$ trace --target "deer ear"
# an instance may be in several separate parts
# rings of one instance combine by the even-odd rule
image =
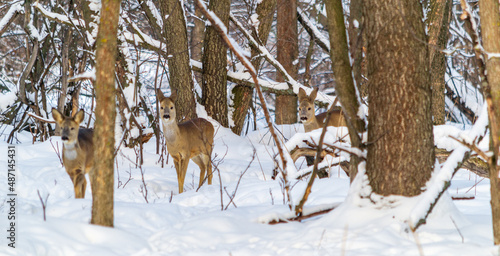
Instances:
[[[52,109],[52,114],[54,119],[59,126],[61,126],[60,124],[63,122],[64,118],[63,114],[58,111],[57,109],[53,108]]]
[[[299,101],[302,101],[305,97],[306,99],[307,95],[304,89],[300,88],[299,89],[298,97]]]
[[[158,88],[157,91],[157,97],[160,102],[164,99],[165,99],[165,97],[162,91]]]
[[[313,101],[315,100],[317,96],[318,88],[315,88],[311,93],[309,97],[310,100]]]
[[[79,124],[84,120],[85,113],[83,109],[81,109],[81,110],[77,112],[77,113],[74,117],[74,121]]]
[[[171,92],[171,94],[170,99],[174,102],[176,101],[177,95],[176,90],[172,89]]]

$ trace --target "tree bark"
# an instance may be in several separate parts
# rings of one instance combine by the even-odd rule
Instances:
[[[213,26],[208,26],[206,29],[204,41],[204,49],[202,59],[203,66],[202,81],[202,103],[205,107],[207,114],[220,123],[223,127],[228,127],[227,85],[226,71],[227,61],[227,47]],[[216,14],[226,27],[228,26],[230,6],[231,0],[210,0],[209,9]]]
[[[363,21],[363,0],[351,0],[350,5],[349,28],[348,27],[349,41],[349,48],[352,60],[352,69],[353,77],[355,84],[360,92],[362,97],[367,96],[367,87],[362,78],[363,70],[363,48],[364,44],[363,37],[363,31],[362,27]]]
[[[500,187],[499,168],[498,161],[499,157],[500,135],[500,110],[499,106],[500,100],[500,57],[485,56],[486,68],[487,73],[486,75],[487,85],[484,91],[487,100],[490,125],[490,150],[494,153],[490,160],[490,183],[491,201],[494,243],[496,245],[500,244]],[[483,45],[485,52],[499,54],[500,52],[500,23],[499,4],[498,0],[482,0],[479,4]]]
[[[277,17],[277,59],[289,74],[289,75],[295,79],[297,78],[298,66],[298,36],[297,13],[297,0],[278,0],[277,3],[278,8]],[[297,95],[292,95],[288,96],[284,95],[276,95],[275,111],[276,123],[279,124],[291,124],[297,122]],[[279,72],[277,72],[276,81],[282,82],[284,80]]]
[[[450,12],[450,2],[445,0],[432,0],[430,4],[430,9],[428,13],[427,25],[428,29],[429,55],[432,92],[432,112],[434,125],[440,125],[445,123],[445,81],[446,63],[445,54],[439,50],[445,49],[447,43]]]
[[[236,134],[241,134],[246,116],[252,102],[253,94],[253,88],[239,84],[233,88],[232,93],[234,97],[233,100],[233,107],[234,109],[232,118],[235,125],[230,129]],[[264,47],[267,41],[268,36],[271,29],[273,19],[276,6],[276,0],[264,0],[257,5],[256,10],[260,22],[257,29],[258,33],[257,35],[254,33],[253,37],[260,40],[260,41]],[[259,70],[261,59],[261,57],[255,57],[260,54],[252,48],[252,63],[256,70]]]
[[[177,118],[178,121],[192,119],[197,117],[195,99],[193,89],[193,77],[191,72],[186,21],[183,8],[181,1],[175,0],[161,0],[160,5],[165,29],[164,34],[169,56],[168,63],[170,75],[170,80],[169,82],[171,89],[176,91],[178,99],[175,103]]]
[[[360,105],[356,94],[356,90],[353,79],[353,73],[350,66],[349,53],[347,42],[346,30],[344,22],[343,10],[341,1],[325,1],[328,18],[328,25],[330,37],[330,45],[332,45],[330,52],[333,72],[336,80],[335,90],[338,96],[347,124],[352,147],[357,148],[362,148],[362,142],[359,133],[364,132],[365,126],[364,122],[358,115]],[[357,173],[357,167],[360,161],[359,157],[351,154],[351,164],[349,174],[351,181],[354,179]]]
[[[428,52],[426,46],[427,39],[423,22],[422,6],[418,0],[391,0],[387,1],[365,0],[364,11],[367,45],[367,72],[369,84],[368,88],[370,105],[369,114],[367,167],[366,171],[371,186],[374,192],[381,195],[393,195],[414,196],[420,194],[431,175],[435,159],[434,154],[432,117],[431,112],[431,90],[429,82],[429,65]]]
[[[205,28],[205,24],[202,18],[203,15],[196,4],[193,4],[195,9],[194,25],[194,26],[191,32],[190,48],[191,50],[191,58],[195,60],[200,61],[202,57],[202,52],[203,40]]]
[[[94,137],[94,167],[90,176],[92,180],[92,194],[93,198],[91,223],[94,224],[113,227],[114,168],[113,169],[114,157],[114,146],[115,142],[114,133],[114,129],[116,113],[115,82],[115,65],[117,49],[117,34],[118,20],[120,9],[120,0],[102,0],[101,16],[96,43],[96,80],[95,85],[96,99],[96,115]]]

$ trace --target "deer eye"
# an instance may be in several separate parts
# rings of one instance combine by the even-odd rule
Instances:
[[[171,111],[173,108],[174,107],[170,107]]]
[[[301,108],[298,109],[301,110]]]
[[[74,127],[71,127],[71,130],[74,130]]]
[[[309,110],[311,110],[310,106],[308,109]]]
[[[162,106],[161,109],[164,109]]]

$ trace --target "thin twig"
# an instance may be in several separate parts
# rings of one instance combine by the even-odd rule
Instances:
[[[333,103],[327,113],[322,129],[322,132],[317,146],[316,157],[315,156],[313,171],[308,183],[306,189],[302,198],[299,203],[295,208],[295,215],[300,217],[301,216],[303,211],[303,207],[305,204],[312,189],[312,186],[317,175],[318,171],[318,166],[320,157],[321,157],[323,141],[326,133],[328,124],[331,117],[331,114],[334,107]]]
[[[227,210],[229,206],[233,201],[237,191],[242,178],[245,173],[247,172],[255,158],[256,154],[256,150],[254,148],[252,158],[251,160],[244,171],[241,174],[239,178],[234,191],[231,196],[227,195],[230,197],[230,201],[225,208],[225,210]],[[237,206],[235,205],[234,205],[235,207]]]
[[[46,209],[48,198],[50,194],[48,193],[45,198],[45,200],[42,199],[41,195],[39,190],[37,189],[38,196],[42,205],[43,215],[44,221],[46,221]]]
[[[456,223],[452,217],[451,215],[450,218],[452,221],[454,225],[462,239],[462,243],[464,243],[464,237],[461,232]]]
[[[462,140],[460,140],[452,136],[448,136],[471,150],[475,152],[487,162],[489,163],[490,161],[490,157],[486,155],[487,154],[476,146],[478,145],[467,143],[466,141]]]
[[[219,19],[215,17],[208,12],[207,8],[203,2],[199,0],[196,0],[196,3],[200,9],[200,10],[211,23],[217,31],[226,44],[245,67],[252,77],[254,81],[255,87],[262,105],[262,106],[269,129],[276,144],[278,148],[278,150],[282,163],[283,168],[282,171],[283,178],[285,182],[285,189],[287,193],[289,208],[292,209],[292,202],[289,190],[289,184],[287,179],[286,166],[287,162],[284,156],[283,149],[281,144],[274,130],[273,124],[269,114],[265,99],[262,92],[255,69],[249,60],[239,51],[234,46],[226,33],[226,30],[221,27],[221,23]],[[214,19],[218,19],[218,22]]]
[[[62,157],[61,159],[60,151],[58,145],[58,143],[56,143],[57,147],[57,150],[56,148],[52,142],[52,138],[49,140],[52,146],[52,147],[54,150],[59,159],[62,166],[64,165],[63,162]]]

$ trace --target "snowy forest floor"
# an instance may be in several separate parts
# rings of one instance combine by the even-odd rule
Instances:
[[[493,246],[492,238],[489,181],[465,170],[458,171],[448,190],[434,209],[426,224],[413,233],[404,221],[413,203],[411,199],[400,199],[393,205],[376,209],[368,204],[360,204],[348,197],[349,179],[339,167],[333,167],[330,178],[316,180],[306,206],[309,211],[340,205],[329,213],[299,222],[271,225],[266,222],[289,214],[280,180],[271,179],[275,147],[271,146],[265,130],[253,132],[245,137],[236,136],[227,129],[218,127],[212,159],[216,167],[212,185],[205,184],[198,190],[199,169],[192,161],[189,166],[183,193],[179,195],[175,169],[171,157],[162,169],[154,138],[144,145],[144,164],[141,169],[135,166],[136,154],[133,149],[121,148],[116,158],[115,179],[114,229],[90,225],[92,197],[88,182],[85,199],[74,199],[73,186],[54,148],[63,148],[59,137],[52,137],[51,141],[32,144],[30,133],[22,133],[17,136],[21,143],[17,144],[16,199],[16,249],[7,247],[8,212],[7,155],[6,130],[0,137],[0,165],[3,172],[0,176],[0,226],[2,233],[0,255],[231,255],[235,256],[244,255],[499,255],[499,247]],[[308,180],[292,181],[292,199],[297,204],[305,188]],[[436,141],[446,140],[446,136],[459,130],[451,125],[435,128]],[[278,126],[287,139],[302,129],[302,125]],[[475,196],[469,200],[450,200],[453,194]],[[46,222],[39,194],[46,204]],[[302,158],[296,164],[298,168],[306,168]],[[229,196],[234,194],[234,199],[231,203]]]

